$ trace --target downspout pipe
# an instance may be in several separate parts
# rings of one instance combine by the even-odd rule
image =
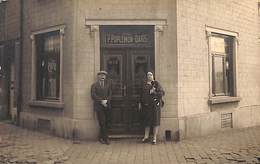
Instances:
[[[18,72],[19,70],[18,77],[18,88],[17,105],[17,121],[16,123],[18,127],[20,124],[20,113],[22,110],[22,101],[23,103],[22,96],[22,85],[23,75],[22,77],[23,71],[23,40],[23,25],[24,21],[23,17],[24,17],[23,11],[24,5],[24,0],[20,0],[20,46],[19,61]]]

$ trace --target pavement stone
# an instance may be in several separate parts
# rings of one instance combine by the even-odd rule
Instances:
[[[206,136],[183,140],[179,142],[172,142],[160,141],[157,145],[143,144],[137,139],[130,139],[112,140],[110,145],[103,145],[96,141],[80,141],[75,144],[75,141],[56,137],[42,133],[21,128],[4,122],[0,122],[0,164],[85,164],[168,164],[183,164],[192,163],[201,164],[248,163],[260,163],[260,127],[255,127],[243,129],[232,129],[232,130]]]

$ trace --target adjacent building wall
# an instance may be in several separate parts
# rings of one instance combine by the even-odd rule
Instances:
[[[257,36],[259,36],[259,26],[257,22],[258,17],[257,0],[243,0],[239,1],[231,0],[228,1],[224,0],[201,0],[203,1],[177,0],[177,15],[178,57],[178,102],[179,106],[178,110],[178,114],[180,118],[180,128],[182,137],[188,137],[202,135],[220,130],[220,114],[230,112],[233,114],[233,127],[245,127],[259,125],[260,107],[260,94],[259,90],[260,84],[260,73],[259,75],[260,61],[259,52],[257,42]],[[206,34],[206,26],[234,32],[239,34],[237,58],[237,91],[242,100],[237,103],[229,103],[217,105],[210,105],[208,102],[210,91],[209,84],[210,80],[209,77],[210,71],[208,48],[208,44]]]
[[[0,3],[1,13],[0,26],[1,30],[0,31],[0,41],[5,41],[19,38],[20,34],[20,0],[8,0],[8,1]]]
[[[11,63],[14,64],[15,60],[19,55],[19,47],[15,45],[19,45],[20,31],[20,0],[8,0],[0,3],[0,48],[3,54],[0,60],[1,64],[0,77],[0,98],[1,96],[0,105],[0,119],[8,119],[10,116],[10,108],[9,104],[11,100],[10,99],[10,91],[9,89],[11,84],[10,82],[10,78],[11,74],[10,71],[11,67]],[[17,86],[15,82],[15,91],[17,88]]]

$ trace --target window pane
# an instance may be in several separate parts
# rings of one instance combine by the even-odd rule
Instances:
[[[108,72],[108,77],[113,80],[112,87],[113,89],[112,94],[114,97],[123,96],[123,93],[121,88],[123,88],[123,82],[122,65],[122,57],[119,55],[114,55],[112,56],[110,58],[110,56],[105,59],[105,70],[109,71]]]
[[[225,40],[225,51],[226,55],[225,68],[225,83],[226,91],[226,95],[233,95],[233,86],[234,88],[233,83],[233,43],[234,41],[233,37],[226,37]]]
[[[225,53],[225,39],[220,37],[212,37],[211,40],[211,47],[212,51],[216,52]]]
[[[226,37],[225,40],[225,53],[228,54],[232,54],[233,52],[233,37]]]
[[[225,92],[224,82],[224,78],[223,74],[224,76],[223,65],[223,57],[221,56],[214,56],[213,59],[214,65],[213,72],[214,78],[215,80],[213,81],[214,85],[213,85],[215,89],[214,94],[218,95],[220,94],[224,94]]]
[[[226,87],[227,89],[226,88],[227,93],[225,94],[229,95],[233,95],[233,91],[234,93],[233,88],[234,88],[233,83],[233,70],[232,55],[230,54],[226,56],[226,66],[225,64],[226,68],[225,67],[226,71],[225,77],[226,81]]]
[[[51,32],[46,34],[42,34],[38,35],[36,39],[37,55],[37,69],[37,86],[37,97],[40,99],[46,99],[44,98],[51,99],[55,99],[59,98],[59,94],[60,70],[59,71],[60,65],[60,38],[59,33],[60,32],[56,31],[55,32]]]
[[[140,95],[140,91],[142,88],[143,83],[146,77],[146,71],[147,73],[149,63],[148,62],[149,60],[147,56],[136,56],[132,58],[134,65],[134,70],[132,74],[133,80],[132,90],[134,95]]]
[[[234,72],[233,66],[234,68],[233,62],[234,48],[233,43],[234,45],[234,37],[232,36],[225,35],[214,33],[210,40],[210,44],[212,53],[213,60],[212,61],[212,81],[213,85],[212,92],[215,95],[222,95],[233,96],[234,94],[234,80],[233,75],[234,77]]]

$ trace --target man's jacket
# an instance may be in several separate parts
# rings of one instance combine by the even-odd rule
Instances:
[[[101,104],[101,100],[108,100],[107,105],[108,103],[108,107],[106,108],[110,108],[110,103],[112,94],[111,83],[109,81],[105,80],[104,87],[101,86],[99,81],[98,81],[93,84],[92,83],[91,90],[91,96],[94,101],[94,110],[97,111],[102,109],[105,107]]]

